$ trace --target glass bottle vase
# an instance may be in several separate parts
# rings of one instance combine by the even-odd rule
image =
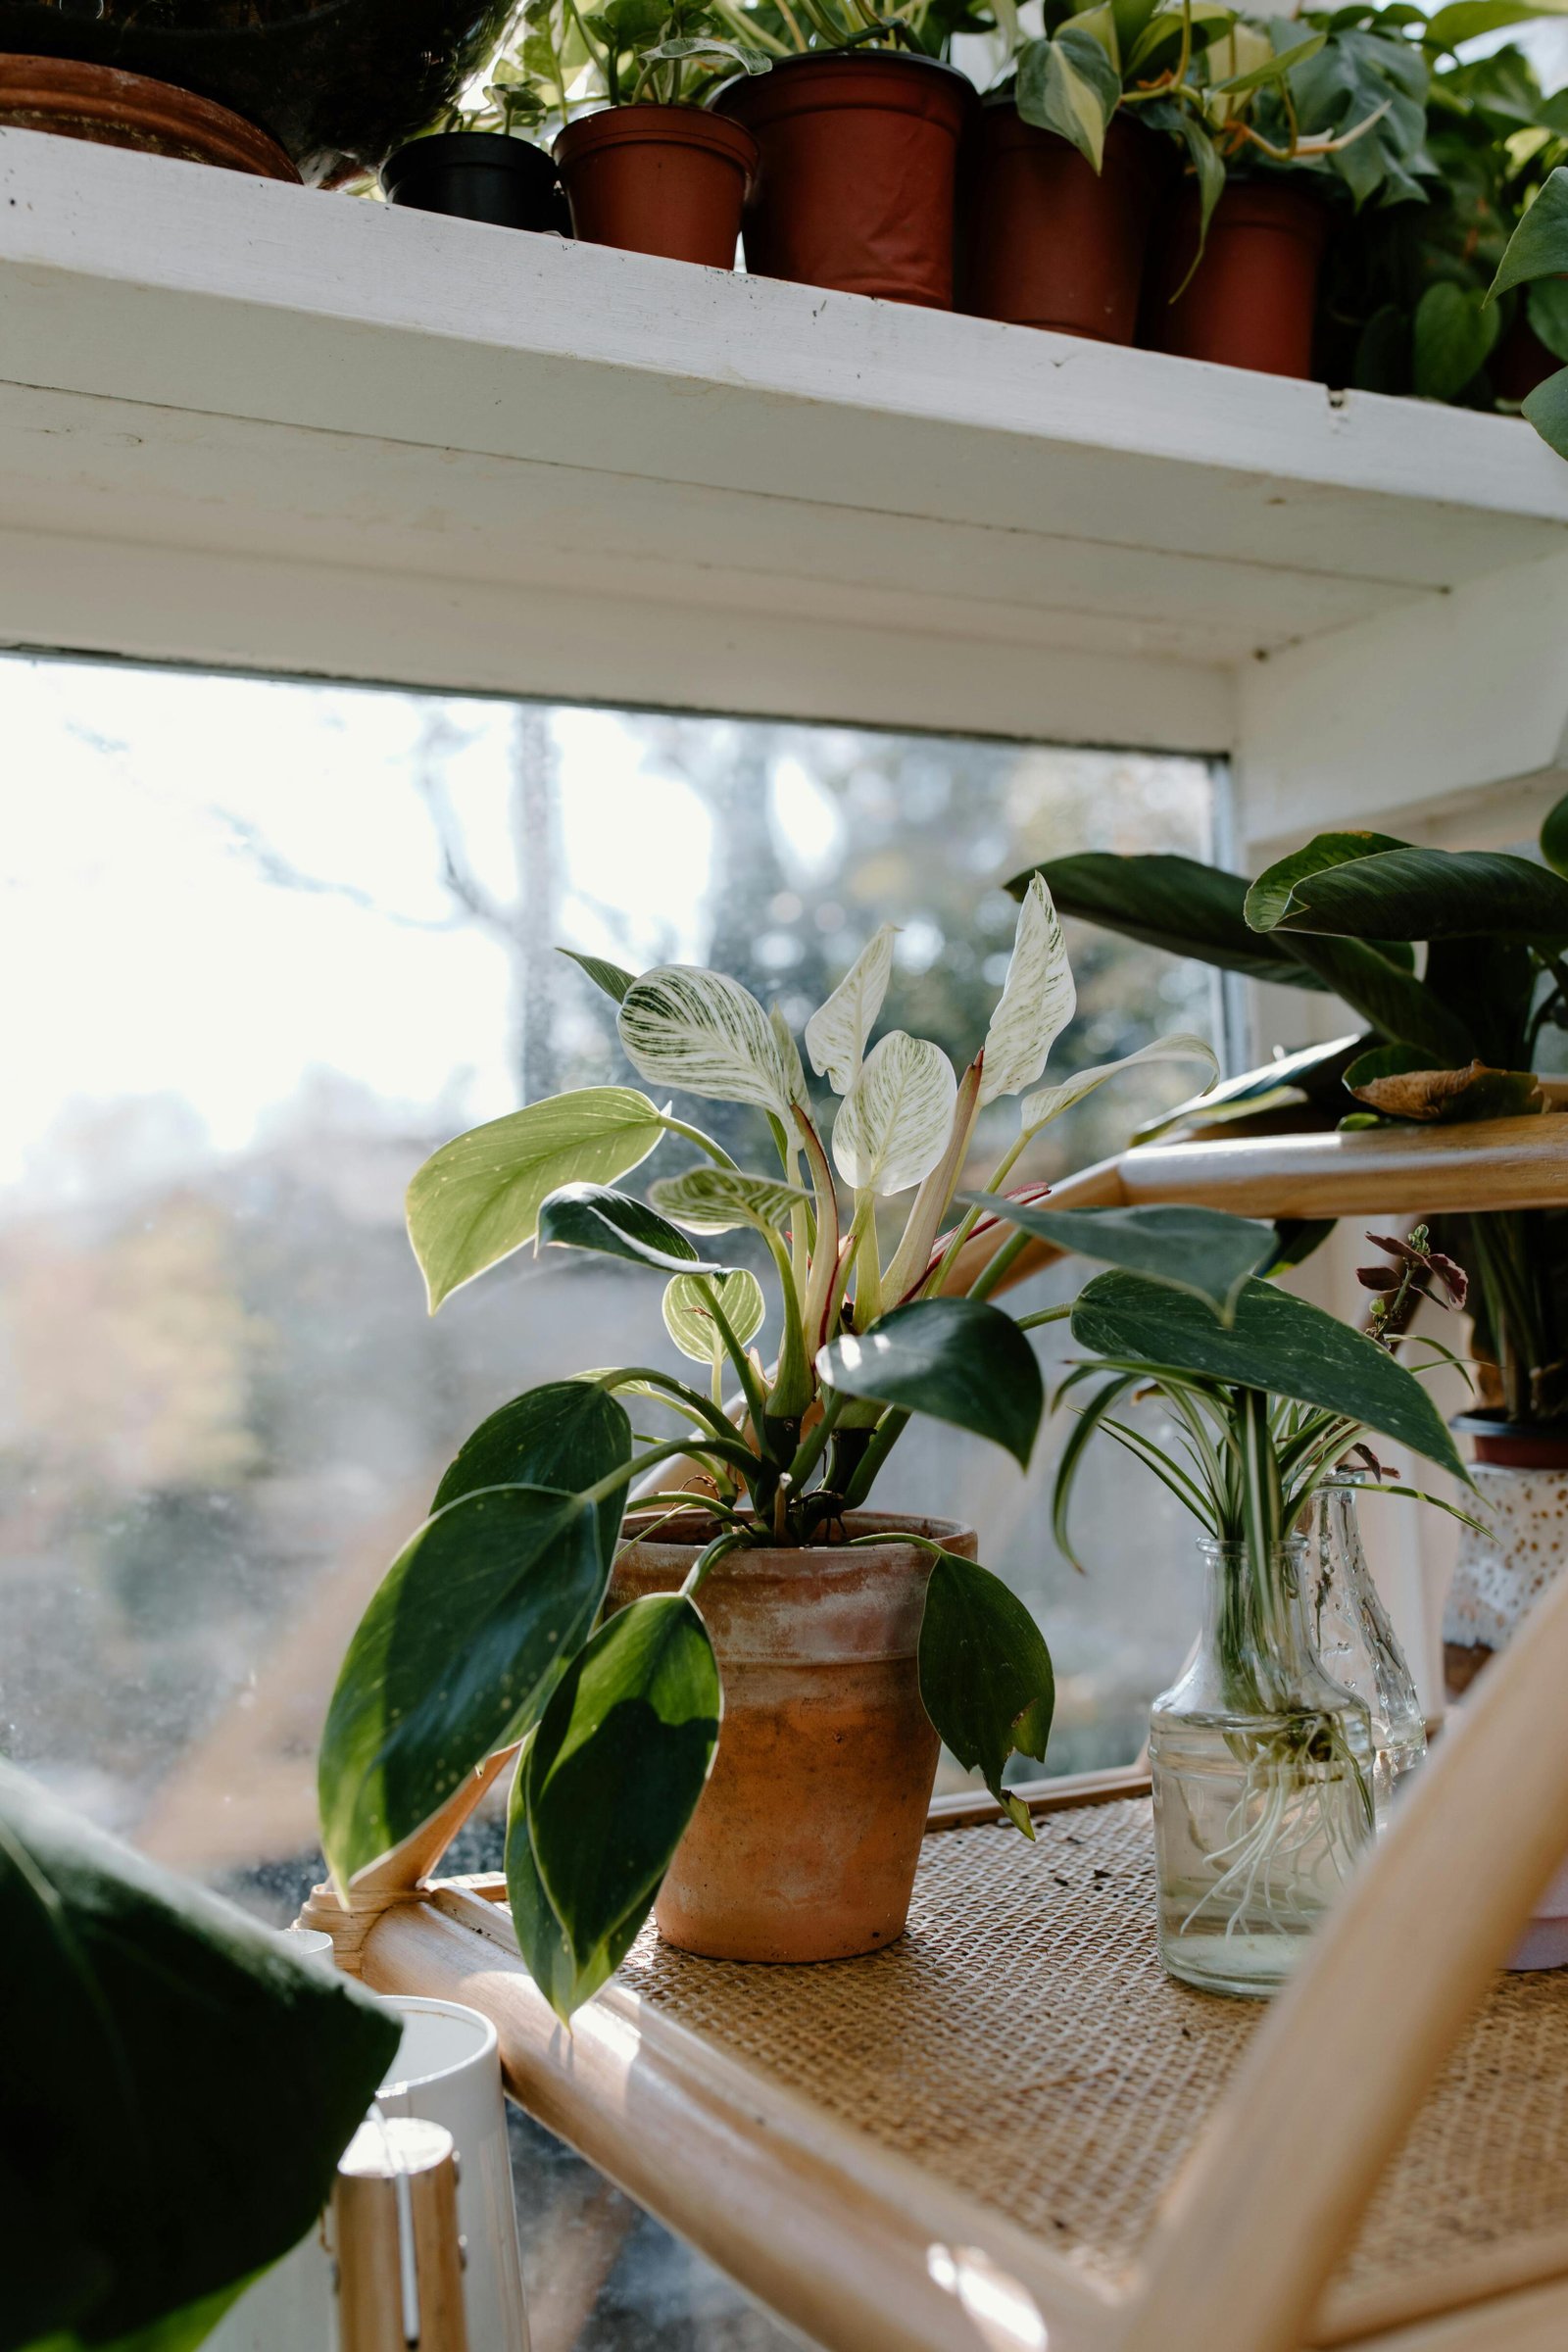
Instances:
[[[1255,1558],[1242,1543],[1203,1543],[1208,1592],[1202,1638],[1182,1679],[1153,1703],[1151,1726],[1160,1956],[1170,1974],[1201,1989],[1252,1997],[1269,1994],[1283,1983],[1374,1832],[1374,1750],[1369,1711],[1361,1698],[1329,1677],[1311,1640],[1309,1548],[1296,1536]]]
[[[1425,1720],[1411,1672],[1368,1568],[1360,1541],[1356,1511],[1356,1491],[1371,1482],[1367,1472],[1339,1472],[1323,1484],[1312,1507],[1310,1605],[1313,1641],[1320,1664],[1334,1680],[1360,1697],[1369,1711],[1374,1748],[1374,1804],[1379,1829],[1386,1826],[1391,1799],[1405,1776],[1424,1760],[1427,1745]]]

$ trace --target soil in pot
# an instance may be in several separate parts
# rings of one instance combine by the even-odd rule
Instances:
[[[713,1642],[723,1684],[723,1716],[712,1773],[659,1895],[654,1917],[665,1941],[708,1957],[760,1962],[811,1962],[865,1954],[892,1943],[906,1924],[940,1747],[919,1697],[916,1650],[931,1555],[897,1538],[901,1531],[932,1536],[965,1558],[975,1558],[975,1537],[941,1522],[861,1512],[849,1518],[850,1535],[889,1532],[885,1545],[746,1550],[728,1555],[705,1581],[698,1602]],[[706,1531],[684,1521],[662,1526],[657,1541],[627,1543],[615,1563],[611,1605],[681,1586]]]
[[[744,202],[758,169],[757,143],[741,125],[697,107],[634,104],[608,110],[571,122],[557,138],[554,151],[577,239],[721,269],[733,269]]]
[[[858,51],[780,60],[769,73],[730,84],[716,104],[755,133],[761,152],[761,171],[743,229],[747,270],[758,274],[927,307],[954,306],[956,189],[960,144],[978,110],[978,95],[969,79],[948,65],[907,53]]]
[[[400,148],[381,170],[381,184],[388,203],[475,221],[530,231],[550,231],[563,225],[556,167],[550,154],[524,140],[498,132],[459,131],[415,140]]]
[[[984,105],[976,146],[963,308],[973,315],[1124,344],[1134,341],[1161,154],[1156,138],[1129,116],[1117,115],[1109,126],[1100,174],[1066,139],[1023,121],[1010,102]]]
[[[1201,261],[1175,301],[1198,246],[1199,207],[1196,191],[1186,190],[1173,208],[1152,270],[1140,340],[1149,348],[1255,371],[1300,378],[1311,377],[1318,276],[1327,235],[1328,214],[1319,199],[1278,179],[1228,183],[1214,209]]]

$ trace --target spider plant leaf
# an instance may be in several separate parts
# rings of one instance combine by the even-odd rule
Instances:
[[[1022,899],[1007,973],[983,1045],[979,1106],[1034,1084],[1044,1069],[1052,1044],[1071,1019],[1076,1005],[1075,987],[1059,919],[1044,877],[1032,875]]]
[[[847,1184],[887,1198],[917,1186],[943,1156],[952,1127],[956,1098],[956,1076],[947,1055],[933,1043],[893,1030],[884,1036],[866,1058],[838,1110],[831,1139],[834,1161]]]
[[[836,1094],[847,1095],[859,1073],[869,1036],[881,1010],[892,969],[893,945],[898,927],[889,922],[880,926],[824,1004],[810,1016],[805,1031],[806,1050],[815,1072],[827,1076]]]

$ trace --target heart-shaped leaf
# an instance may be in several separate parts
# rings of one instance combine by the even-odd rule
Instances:
[[[432,1515],[467,1494],[494,1487],[523,1485],[575,1494],[631,1460],[631,1427],[621,1403],[590,1379],[576,1379],[546,1384],[521,1395],[488,1417],[467,1439],[442,1478],[431,1503]],[[618,1494],[598,1504],[604,1558],[612,1556],[623,1509],[624,1496]]]
[[[837,1113],[832,1134],[833,1157],[841,1175],[852,1187],[888,1198],[918,1184],[941,1159],[951,1130],[956,1097],[956,1079],[951,1062],[938,1046],[894,1030],[882,1038],[865,1060]]]
[[[646,1204],[607,1187],[574,1184],[556,1191],[540,1205],[538,1245],[571,1247],[613,1256],[667,1272],[701,1261],[700,1254],[686,1235]]]
[[[879,927],[843,979],[807,1024],[804,1040],[814,1071],[827,1075],[836,1094],[847,1095],[858,1074],[869,1036],[881,1009],[891,972],[897,926],[886,922]]]
[[[1277,1241],[1273,1226],[1200,1206],[1170,1204],[1112,1206],[1076,1210],[1053,1209],[1048,1202],[1022,1203],[992,1196],[967,1196],[971,1203],[1061,1249],[1102,1263],[1135,1272],[1203,1299],[1222,1323],[1232,1323],[1242,1287],[1273,1255]]]
[[[428,1520],[392,1565],[349,1644],[323,1729],[318,1775],[322,1844],[340,1886],[431,1819],[470,1771],[526,1728],[567,1657],[591,1626],[608,1581],[609,1565],[598,1512],[573,1494],[512,1484],[468,1494]]]
[[[1054,1086],[1042,1089],[1026,1097],[1021,1106],[1022,1132],[1028,1137],[1121,1071],[1138,1065],[1174,1062],[1197,1062],[1206,1067],[1212,1079],[1218,1079],[1220,1064],[1207,1042],[1191,1033],[1173,1033],[1115,1060],[1077,1071]]]
[[[662,1304],[664,1325],[676,1347],[691,1359],[708,1365],[725,1352],[725,1344],[712,1312],[711,1299],[713,1296],[737,1343],[744,1348],[760,1329],[765,1317],[765,1298],[756,1276],[744,1268],[710,1279],[680,1274],[665,1289]]]
[[[1097,1356],[1176,1370],[1295,1399],[1350,1418],[1407,1446],[1470,1483],[1445,1423],[1418,1380],[1370,1339],[1309,1303],[1257,1279],[1244,1285],[1231,1327],[1222,1327],[1204,1301],[1138,1274],[1116,1271],[1097,1276],[1078,1297],[1070,1323],[1074,1341]]]
[[[992,1440],[1027,1466],[1045,1403],[1039,1365],[1026,1338],[1006,1314],[986,1302],[957,1298],[940,1298],[898,1306],[864,1335],[844,1335],[817,1355],[817,1371],[823,1383],[847,1394],[926,1414]]]
[[[533,1852],[526,1812],[526,1769],[536,1735],[531,1735],[520,1752],[510,1794],[505,1852],[505,1866],[509,1904],[521,1955],[536,1984],[564,2023],[611,1978],[637,1936],[643,1918],[635,1912],[589,1955],[586,1965],[579,1970],[560,1922],[550,1904]]]
[[[1021,119],[1067,139],[1099,173],[1107,126],[1121,99],[1121,77],[1102,45],[1090,34],[1076,33],[1068,25],[1053,39],[1033,39],[1017,54],[1016,103]]]
[[[1076,1007],[1075,988],[1059,920],[1044,878],[1037,872],[1030,880],[1021,902],[1014,944],[1003,991],[991,1020],[984,1045],[979,1101],[982,1107],[1004,1095],[1031,1086],[1043,1071],[1052,1043],[1070,1020]]]
[[[1549,376],[1531,391],[1522,405],[1522,414],[1558,456],[1568,458],[1568,368],[1564,368]]]
[[[0,1764],[0,1993],[7,2021],[0,2165],[6,2250],[0,2343],[44,2346],[176,2340],[174,2314],[215,2322],[229,2293],[309,2232],[331,2186],[336,2163],[397,2049],[398,2022],[344,1978],[308,1969],[247,1914],[169,1873],[82,1819],[9,1765]],[[216,2085],[266,2086],[258,2097],[218,2095]]]
[[[1441,280],[1427,288],[1416,307],[1412,325],[1413,392],[1419,397],[1447,401],[1455,399],[1482,369],[1501,331],[1501,315],[1479,286],[1463,287],[1449,280]]]
[[[957,1555],[943,1550],[935,1559],[927,1589],[918,1648],[919,1690],[927,1715],[949,1749],[966,1770],[980,1769],[988,1788],[1025,1836],[1033,1838],[1032,1822],[1022,1801],[1004,1792],[1001,1774],[1012,1751],[1044,1761],[1055,1703],[1054,1670],[1048,1646],[1031,1613],[997,1576]]]
[[[1490,290],[1494,298],[1510,288],[1531,279],[1568,270],[1568,169],[1559,167],[1551,172],[1513,232]]]
[[[650,1189],[652,1200],[662,1213],[688,1230],[712,1235],[744,1226],[766,1232],[785,1227],[811,1202],[809,1194],[783,1181],[716,1167],[700,1166],[680,1175],[658,1180]]]
[[[768,1014],[748,991],[725,975],[684,965],[665,965],[643,975],[626,994],[617,1020],[621,1042],[635,1068],[648,1080],[704,1097],[759,1106],[789,1127],[790,1081]]]
[[[612,1967],[648,1912],[702,1792],[717,1740],[721,1708],[719,1674],[706,1627],[692,1600],[676,1592],[640,1598],[611,1617],[573,1660],[543,1715],[529,1757],[525,1785],[530,1844],[540,1884],[563,1933],[575,1978],[586,1982]]]
[[[575,1181],[606,1182],[641,1164],[665,1132],[654,1102],[635,1089],[606,1086],[560,1095],[467,1132],[438,1150],[416,1174],[407,1192],[410,1238],[426,1281],[431,1313],[462,1285],[535,1238],[540,1204],[558,1187]]]
[[[1245,913],[1249,886],[1239,876],[1181,856],[1085,853],[1046,861],[1011,880],[1008,890],[1020,897],[1034,872],[1045,878],[1059,913],[1089,921],[1173,955],[1190,957],[1256,979],[1314,990],[1323,984],[1294,956],[1289,943],[1251,932]]]

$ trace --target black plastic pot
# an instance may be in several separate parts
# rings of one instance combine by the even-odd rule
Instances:
[[[392,150],[436,119],[491,52],[512,13],[513,0],[0,0],[0,53],[75,60],[142,74],[217,103],[270,133],[313,184],[379,166]]]
[[[546,231],[568,226],[568,218],[558,188],[556,163],[548,153],[524,140],[499,132],[459,131],[416,139],[398,149],[382,168],[380,184],[390,204],[515,229]]]

